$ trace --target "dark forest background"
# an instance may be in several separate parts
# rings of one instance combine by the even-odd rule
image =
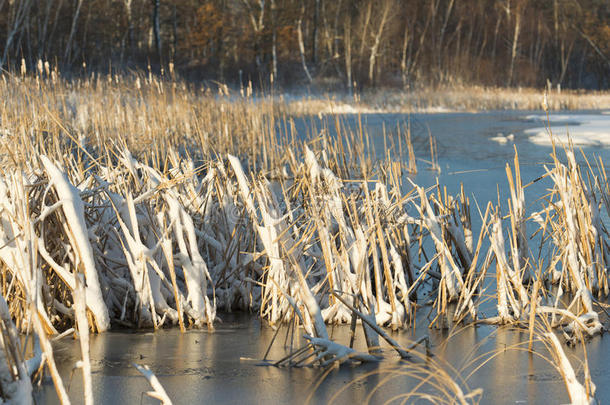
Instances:
[[[104,72],[152,67],[156,72],[170,64],[185,78],[214,80],[231,83],[250,80],[256,83],[269,82],[270,78],[287,87],[313,84],[348,90],[356,83],[357,87],[384,86],[414,87],[442,84],[477,84],[495,86],[541,86],[547,82],[567,88],[607,89],[610,85],[610,0],[206,0],[0,0],[0,63],[4,69],[19,67],[24,59],[27,67],[34,68],[39,60],[48,61],[66,73],[81,74],[84,70]]]

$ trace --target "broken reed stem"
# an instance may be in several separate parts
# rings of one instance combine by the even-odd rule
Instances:
[[[371,322],[366,315],[357,310],[352,306],[348,303],[335,292],[332,292],[333,295],[354,313],[364,322],[370,327],[378,333],[383,339],[387,341],[390,346],[403,358],[408,358],[409,356],[408,351],[405,350],[393,339],[375,323]]]
[[[529,329],[529,336],[528,351],[532,351],[534,330],[536,314],[536,310],[538,294],[541,285],[541,281],[538,277],[534,283],[532,295],[530,301],[530,306]]]

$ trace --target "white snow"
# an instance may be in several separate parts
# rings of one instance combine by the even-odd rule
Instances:
[[[585,405],[595,403],[594,393],[589,394],[584,386],[577,380],[575,372],[563,349],[561,344],[555,334],[550,332],[543,335],[549,342],[551,353],[563,378],[572,404],[577,405]]]
[[[135,363],[132,363],[135,368],[148,380],[153,390],[145,393],[148,397],[154,398],[160,401],[162,405],[172,405],[172,402],[165,390],[154,373],[150,369],[147,365],[139,365]]]
[[[551,114],[549,118],[550,124],[550,129],[557,144],[567,144],[569,137],[574,145],[587,146],[610,146],[610,112],[606,111],[601,114]],[[529,137],[529,141],[535,144],[542,145],[551,145],[552,141],[548,127],[547,118],[544,114],[528,115],[524,118],[542,123],[540,127],[525,130],[524,133]]]
[[[86,304],[94,315],[98,330],[102,332],[110,328],[110,320],[107,308],[104,302],[92,249],[90,244],[84,216],[84,206],[79,194],[79,190],[70,183],[66,174],[53,164],[50,159],[41,154],[40,158],[49,178],[49,182],[54,186],[59,198],[63,202],[62,206],[66,220],[69,238],[78,255],[79,264],[84,271],[87,285],[86,290]],[[71,278],[66,276],[66,281]]]

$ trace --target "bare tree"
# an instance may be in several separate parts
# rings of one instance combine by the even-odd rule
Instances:
[[[162,47],[160,27],[160,0],[151,0],[153,5],[152,22],[154,38],[155,42],[155,46],[159,61],[159,63],[162,63]]]
[[[317,62],[317,41],[319,18],[320,0],[314,0],[314,7],[312,27],[311,36],[311,59],[314,64],[318,63]]]
[[[604,87],[609,85],[610,69],[610,10],[604,0],[310,0],[183,0],[164,3],[160,0],[0,0],[0,63],[5,66],[23,58],[28,66],[37,59],[53,60],[66,67],[82,56],[91,67],[99,68],[116,56],[122,66],[128,59],[144,68],[145,60],[173,59],[177,69],[200,66],[200,71],[222,81],[226,74],[255,67],[261,76],[271,73],[279,84],[292,63],[297,63],[304,80],[311,83],[316,76],[332,77],[349,90],[357,80],[376,84],[382,71],[402,80],[403,86],[416,79],[423,84],[452,77],[465,82],[511,86],[519,85],[538,86],[547,77],[566,87],[579,86],[579,78],[587,77]]]
[[[43,53],[46,53],[50,51],[50,46],[54,43],[52,40],[54,37],[57,30],[59,19],[60,21],[60,15],[62,8],[64,0],[58,0],[54,7],[55,7],[55,12],[54,17],[52,21],[51,29],[46,39],[44,48]]]
[[[352,44],[351,21],[351,17],[345,18],[344,35],[344,48],[346,71],[346,75],[347,87],[351,95],[353,89],[352,84]]]
[[[9,18],[8,30],[2,57],[0,60],[0,68],[4,67],[12,44],[15,37],[21,30],[23,27],[23,23],[30,9],[32,2],[31,0],[13,1],[9,1],[9,10],[8,14]]]
[[[446,10],[444,19],[443,24],[440,31],[439,38],[437,54],[437,61],[439,73],[439,75],[442,71],[442,54],[444,46],[444,39],[447,27],[451,15],[452,9],[453,11],[454,0],[450,0]]]
[[[248,12],[248,16],[254,32],[255,63],[260,74],[262,63],[262,55],[261,36],[265,26],[264,22],[265,10],[265,0],[257,0],[254,7],[249,0],[242,0]]]
[[[132,0],[123,0],[125,10],[125,14],[127,19],[127,30],[124,34],[121,40],[120,61],[123,62],[126,47],[131,47],[133,43],[133,30],[132,7]]]
[[[44,10],[44,18],[42,22],[40,32],[39,30],[38,47],[38,59],[42,59],[44,52],[46,48],[47,34],[50,16],[52,8],[55,2],[54,0],[46,0]]]
[[[72,44],[76,30],[77,24],[78,19],[82,5],[84,0],[76,0],[76,9],[72,19],[71,27],[64,54],[64,62],[69,65],[71,61],[71,56]]]
[[[411,33],[412,28],[410,22],[405,17],[405,24],[403,38],[401,53],[401,75],[403,87],[406,87],[408,83],[408,78],[410,70],[411,62],[412,47],[411,44],[413,35]]]
[[[424,45],[426,38],[427,33],[431,24],[435,17],[437,12],[439,1],[431,1],[430,4],[429,11],[426,18],[425,22],[424,27],[419,36],[418,46],[414,56],[413,57],[413,61],[411,67],[412,70],[414,70],[418,64],[422,50],[424,49]]]
[[[278,80],[277,52],[277,27],[276,25],[277,13],[275,0],[270,0],[271,15],[272,41],[272,72],[274,80]]]
[[[521,23],[523,7],[523,2],[517,0],[517,4],[511,8],[511,4],[510,0],[506,1],[505,9],[509,20],[512,18],[514,20],[513,24],[514,24],[512,44],[511,49],[511,55],[509,68],[507,85],[511,86],[513,82],[514,69],[518,48],[519,39],[521,31]]]
[[[313,81],[312,77],[307,66],[305,52],[305,48],[303,38],[302,28],[302,24],[303,18],[305,14],[305,4],[304,0],[301,0],[301,11],[299,17],[297,21],[297,37],[299,49],[300,57],[304,72],[307,78],[310,83]]]
[[[373,83],[374,76],[374,70],[376,59],[378,55],[379,47],[386,23],[387,23],[390,10],[392,7],[392,0],[385,0],[382,7],[383,7],[379,23],[378,29],[374,36],[374,40],[369,59],[369,70],[368,77],[370,83]]]
[[[363,59],[364,51],[365,47],[367,43],[368,35],[368,29],[371,17],[372,9],[372,4],[373,2],[369,0],[367,3],[367,7],[366,11],[362,25],[363,26],[360,41],[360,46],[359,50],[358,57],[361,61]]]

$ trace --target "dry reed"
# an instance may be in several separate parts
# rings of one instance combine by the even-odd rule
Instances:
[[[593,305],[593,294],[607,295],[608,234],[599,216],[602,204],[609,211],[606,175],[576,166],[573,149],[566,147],[567,167],[555,153],[547,175],[554,185],[539,212],[527,216],[517,153],[512,168],[507,165],[510,193],[506,220],[498,207],[487,207],[477,239],[470,218],[470,204],[464,193],[451,197],[438,185],[436,192],[403,182],[400,162],[376,160],[371,153],[369,135],[361,127],[359,135],[345,131],[337,119],[335,138],[324,132],[307,137],[295,132],[289,108],[269,98],[255,99],[249,87],[244,95],[232,95],[224,85],[213,90],[153,77],[96,76],[72,81],[41,72],[33,77],[1,76],[0,89],[6,100],[1,106],[0,243],[2,294],[8,300],[2,323],[6,353],[17,353],[9,313],[19,330],[37,335],[61,402],[69,402],[55,366],[48,337],[73,327],[80,336],[86,402],[92,402],[87,330],[102,332],[116,325],[159,328],[168,325],[213,328],[218,310],[255,310],[272,325],[296,322],[304,328],[309,343],[279,363],[295,365],[328,365],[344,361],[376,361],[381,336],[404,358],[407,353],[381,327],[409,328],[424,292],[430,292],[435,316],[429,326],[442,327],[473,322],[507,323],[532,330],[537,318],[550,314],[553,328],[562,328],[570,339],[598,334],[603,329]],[[363,324],[369,355],[329,339],[327,323]],[[0,360],[3,383],[29,396],[29,375],[21,358],[13,354]],[[553,255],[548,263],[535,263],[528,246],[527,223],[540,224],[540,238]],[[494,290],[499,316],[480,319],[478,309],[487,288]],[[410,172],[417,171],[409,130],[405,137]],[[452,384],[444,387],[465,401],[471,397]],[[553,338],[548,334],[559,365],[564,363]],[[431,137],[432,166],[438,168],[434,143]],[[487,275],[495,260],[495,282]],[[568,293],[572,301],[567,305],[560,299]]]

